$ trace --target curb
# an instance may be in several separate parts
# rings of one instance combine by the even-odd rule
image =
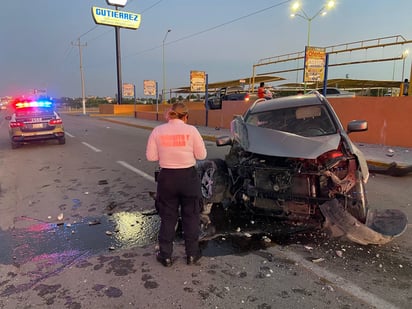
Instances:
[[[150,130],[154,129],[153,128],[152,126],[148,126],[144,125],[134,124],[117,120],[110,119],[99,117],[97,118],[100,120],[101,120],[118,124],[126,125],[127,126],[145,129]],[[211,141],[213,141],[213,143],[216,139],[216,137],[211,135],[203,134],[201,134],[204,140]]]
[[[97,117],[97,119],[113,123],[120,124],[132,127],[140,128],[150,130],[154,129],[153,128],[152,126],[147,126],[143,125],[135,124],[130,123],[116,120],[110,119],[105,118]]]

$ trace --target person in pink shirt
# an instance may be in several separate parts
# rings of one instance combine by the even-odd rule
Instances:
[[[178,221],[180,208],[185,245],[186,261],[188,265],[196,264],[201,257],[199,245],[200,223],[200,214],[202,206],[200,178],[195,167],[197,160],[206,159],[207,153],[203,139],[196,127],[187,124],[188,116],[188,107],[183,103],[174,103],[167,114],[167,123],[155,127],[149,136],[146,149],[146,158],[150,161],[159,161],[160,170],[157,180],[157,190],[155,206],[159,214],[161,221],[158,239],[159,245],[159,251],[156,258],[163,265],[167,267],[172,266],[173,241],[175,237],[175,228]]]

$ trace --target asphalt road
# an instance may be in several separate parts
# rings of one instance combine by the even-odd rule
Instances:
[[[156,242],[155,238],[156,224],[143,225],[153,216],[140,216],[153,210],[153,195],[155,188],[153,172],[157,164],[146,162],[144,154],[149,131],[106,122],[84,116],[64,116],[67,139],[66,146],[51,142],[28,145],[16,150],[10,148],[7,132],[7,124],[0,113],[0,237],[2,249],[0,260],[0,308],[7,308],[166,308],[408,308],[412,298],[412,248],[410,228],[399,238],[384,246],[362,246],[338,239],[331,239],[320,233],[297,233],[281,243],[277,238],[268,243],[245,237],[222,237],[204,244],[206,255],[201,261],[201,266],[185,266],[184,261],[184,248],[180,241],[176,242],[175,262],[172,268],[165,268],[155,261]],[[408,191],[412,186],[412,176],[396,177],[372,175],[367,190],[370,206],[378,208],[400,208],[411,217],[412,197]],[[123,236],[123,242],[107,243],[112,236],[104,233],[113,227]],[[212,142],[207,142],[209,157],[222,157],[225,149],[217,149]],[[139,227],[147,235],[141,243],[132,242]],[[71,239],[78,235],[87,240],[85,248]],[[115,226],[108,222],[117,221]]]

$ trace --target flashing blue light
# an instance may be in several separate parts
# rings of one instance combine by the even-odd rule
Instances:
[[[45,107],[47,108],[52,106],[52,102],[51,101],[47,101],[45,100],[43,101],[36,101],[38,107]]]

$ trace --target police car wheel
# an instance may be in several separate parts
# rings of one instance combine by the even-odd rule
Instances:
[[[21,146],[20,143],[15,142],[11,142],[11,147],[12,149],[16,149],[20,147]]]

